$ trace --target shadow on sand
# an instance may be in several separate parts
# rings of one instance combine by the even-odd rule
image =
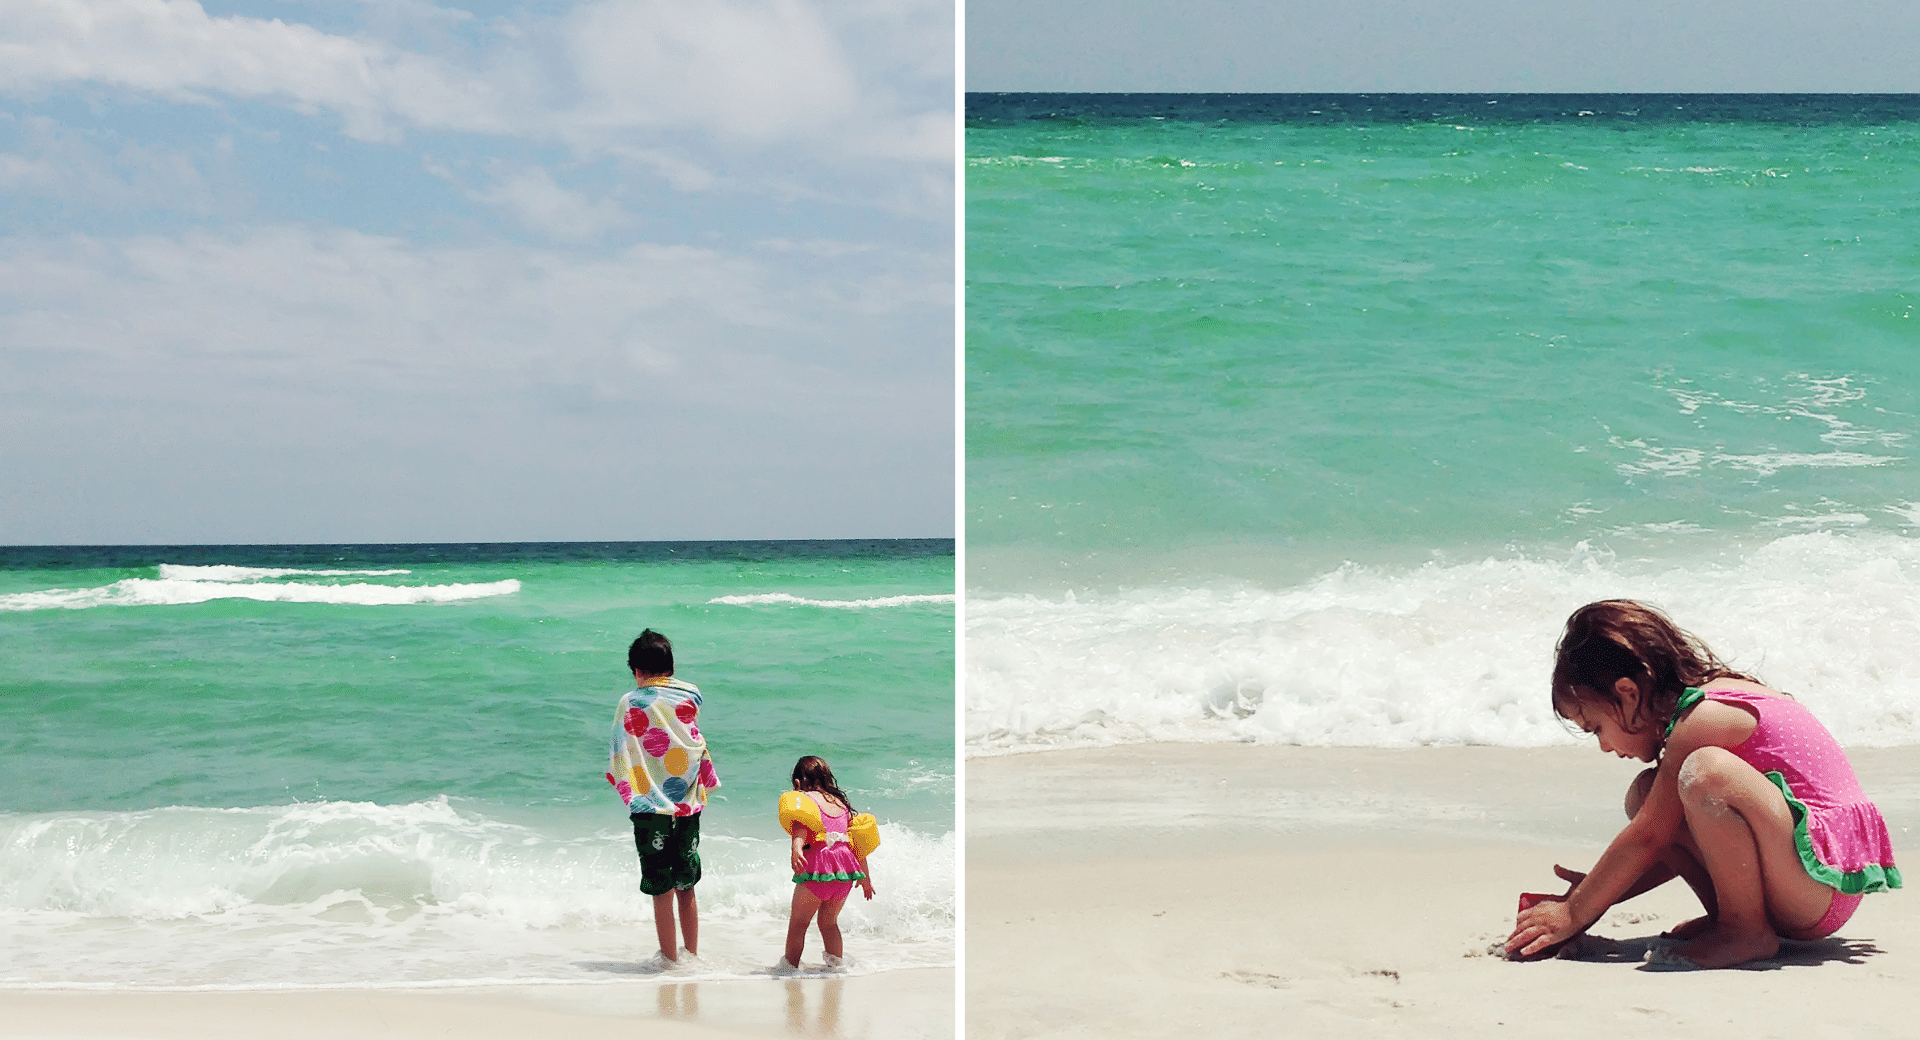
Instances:
[[[1774,957],[1739,965],[1738,970],[1762,971],[1796,967],[1811,967],[1829,963],[1863,964],[1867,958],[1883,953],[1872,941],[1831,936],[1823,939],[1810,941],[1783,940],[1778,954]],[[1613,939],[1595,936],[1584,936],[1560,954],[1561,958],[1604,963],[1632,963],[1640,966],[1640,970],[1672,970],[1662,966],[1645,963],[1649,949],[1670,945],[1673,940],[1657,935],[1627,939]]]

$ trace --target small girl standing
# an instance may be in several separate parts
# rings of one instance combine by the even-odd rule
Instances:
[[[1678,945],[1649,950],[1648,962],[1680,967],[1724,967],[1774,956],[1782,938],[1805,940],[1829,936],[1846,922],[1864,894],[1901,887],[1886,826],[1833,736],[1796,700],[1724,665],[1706,646],[1651,607],[1627,599],[1591,603],[1572,614],[1557,648],[1551,691],[1555,713],[1597,737],[1601,751],[1654,763],[1631,784],[1625,801],[1629,821],[1587,875],[1556,866],[1556,873],[1572,884],[1565,896],[1522,909],[1505,949],[1514,958],[1539,954],[1589,928],[1611,906],[1680,876],[1695,890],[1707,913],[1668,932]]]
[[[782,969],[798,968],[809,923],[817,916],[828,967],[843,964],[844,950],[837,918],[856,881],[867,899],[872,900],[874,893],[864,856],[857,853],[846,832],[854,811],[826,762],[817,756],[805,756],[797,762],[790,777],[794,791],[811,800],[818,809],[820,834],[798,820],[789,824],[794,890]]]

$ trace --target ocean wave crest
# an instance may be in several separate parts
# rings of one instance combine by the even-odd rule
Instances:
[[[926,603],[955,603],[956,594],[903,595],[854,600],[821,600],[798,597],[783,593],[768,593],[717,597],[709,600],[708,604],[727,605],[795,605],[839,609],[865,609],[904,606]]]
[[[500,819],[479,806],[440,798],[405,804],[332,801],[240,808],[173,807],[127,812],[0,813],[0,927],[13,941],[0,950],[0,988],[207,989],[310,988],[396,984],[439,986],[511,982],[610,982],[635,977],[645,944],[620,937],[651,936],[651,902],[637,891],[633,845],[623,817],[609,826],[597,814],[552,817],[538,824]],[[952,964],[955,932],[955,834],[926,834],[883,820],[876,899],[851,901],[842,920],[861,972]],[[708,941],[699,978],[761,975],[778,952],[793,888],[786,841],[703,833],[702,930]]]
[[[1564,559],[1514,557],[1395,570],[1348,565],[1296,587],[1273,590],[1234,588],[1162,589],[1096,596],[968,598],[965,742],[969,754],[1166,740],[1233,740],[1309,745],[1400,747],[1434,744],[1541,746],[1579,740],[1551,711],[1547,691],[1554,644],[1566,616],[1583,602],[1616,597],[1644,599],[1662,607],[1732,664],[1800,697],[1846,745],[1920,745],[1920,664],[1910,649],[1920,638],[1920,539],[1880,533],[1825,530],[1784,536],[1742,553],[1685,563],[1625,562],[1584,542]]]
[[[491,582],[417,586],[393,586],[368,583],[322,584],[166,578],[155,579],[129,578],[101,587],[81,589],[60,589],[0,595],[0,611],[24,611],[54,609],[74,610],[113,606],[167,606],[199,603],[222,599],[243,599],[267,602],[308,603],[352,605],[404,605],[440,603],[515,594],[522,588],[517,578]]]
[[[160,579],[235,582],[262,580],[292,576],[390,576],[411,574],[408,569],[375,569],[371,570],[262,568],[231,565],[193,565],[159,564],[157,570]]]

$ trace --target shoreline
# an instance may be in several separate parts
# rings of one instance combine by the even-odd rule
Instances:
[[[400,1040],[430,1035],[458,1035],[476,1040],[509,1040],[643,1027],[649,1036],[690,1040],[745,1040],[790,1036],[945,1040],[954,1036],[956,973],[953,968],[910,968],[864,975],[716,981],[653,980],[579,986],[504,985],[453,989],[356,989],[223,991],[154,991],[0,990],[0,1039],[126,1040],[222,1040],[271,1036],[281,1040]]]
[[[1153,744],[968,759],[968,1037],[1143,1036],[1174,1030],[1248,1035],[1284,1024],[1288,1036],[1449,1035],[1524,1029],[1530,1036],[1600,1038],[1632,1021],[1708,1039],[1864,1035],[1898,1018],[1920,978],[1920,906],[1905,892],[1871,896],[1837,937],[1786,946],[1779,957],[1741,971],[1646,972],[1638,961],[1651,937],[1700,912],[1689,890],[1675,882],[1612,909],[1581,943],[1581,958],[1516,964],[1488,951],[1509,932],[1520,891],[1562,892],[1553,864],[1586,870],[1624,821],[1620,798],[1642,764],[1617,761],[1588,747],[1367,749],[1233,744]],[[1849,750],[1864,785],[1882,809],[1902,859],[1920,864],[1920,747]]]

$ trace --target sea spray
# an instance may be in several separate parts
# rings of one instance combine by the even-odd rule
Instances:
[[[1920,665],[1911,654],[1912,634],[1920,628],[1920,538],[1819,532],[1786,536],[1716,561],[1624,562],[1584,544],[1557,561],[1521,555],[1397,570],[1350,564],[1295,587],[1151,588],[1054,596],[976,596],[969,601],[966,739],[969,753],[1166,740],[1244,740],[1293,744],[1401,747],[1429,744],[1548,745],[1579,739],[1550,710],[1547,681],[1559,627],[1574,607],[1597,598],[1636,597],[1662,606],[1732,663],[1802,698],[1845,743],[1878,746],[1920,743]]]
[[[0,550],[1,657],[0,858],[0,986],[132,989],[590,984],[634,979],[653,945],[651,901],[642,895],[630,823],[603,773],[615,702],[632,684],[625,646],[646,625],[675,639],[679,672],[704,689],[703,719],[723,781],[703,819],[703,961],[691,978],[761,978],[778,956],[793,884],[772,806],[799,754],[825,754],[858,804],[881,819],[875,900],[849,906],[843,919],[857,972],[952,964],[956,939],[953,728],[953,542],[863,542],[194,547],[23,547]]]
[[[591,981],[576,964],[597,958],[641,960],[651,933],[651,901],[640,895],[630,832],[580,829],[591,819],[576,812],[539,826],[505,822],[475,807],[442,800],[409,805],[318,803],[222,810],[178,808],[136,813],[0,814],[0,910],[16,939],[0,957],[0,985],[250,989],[407,982],[445,986],[494,980]],[[864,971],[949,963],[953,935],[953,835],[925,836],[907,827],[882,824],[885,855],[875,854],[876,900],[850,905],[843,922]],[[747,975],[775,958],[792,889],[782,840],[720,836],[703,841],[702,919],[720,940],[708,944],[708,974]],[[288,942],[306,951],[296,975],[284,964]]]

